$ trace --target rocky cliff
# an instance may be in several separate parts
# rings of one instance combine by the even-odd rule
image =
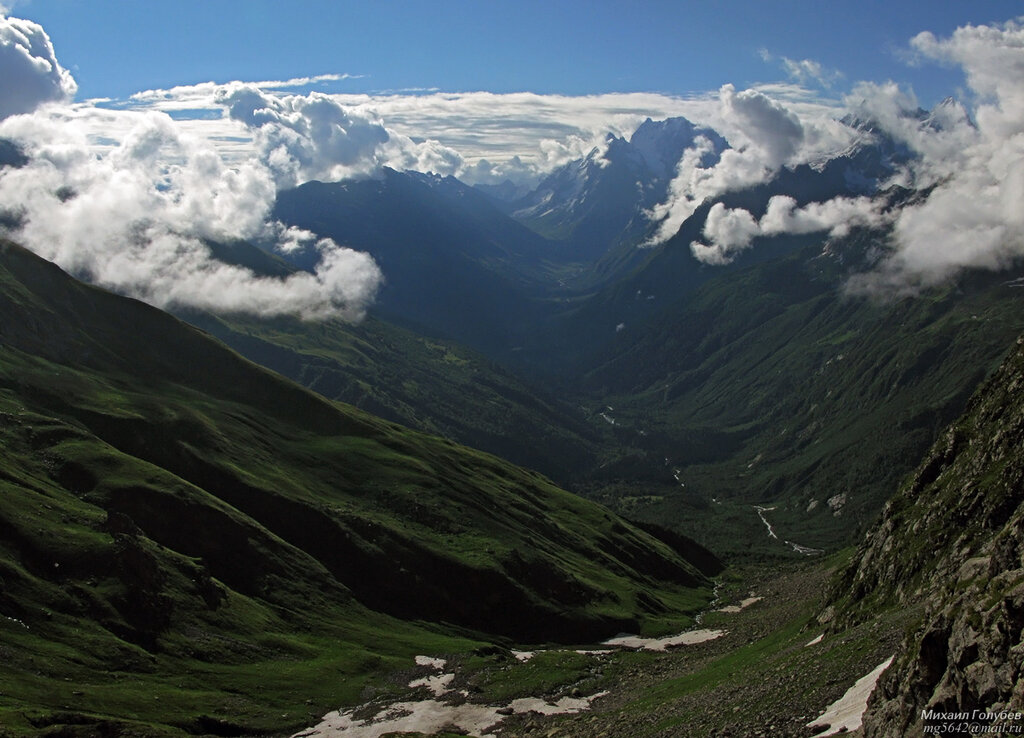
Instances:
[[[991,713],[1024,711],[1024,459],[1024,341],[1022,337],[996,373],[977,391],[961,419],[942,435],[911,479],[889,503],[834,591],[834,627],[864,620],[880,608],[919,608],[920,616],[873,696],[864,720],[866,737],[964,733],[985,727],[986,732],[1024,731],[1024,720],[1014,715],[993,718]],[[924,719],[926,709],[943,716]]]

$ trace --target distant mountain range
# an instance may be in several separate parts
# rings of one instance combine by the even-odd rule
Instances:
[[[905,207],[923,194],[890,181],[913,154],[864,119],[844,121],[862,134],[847,150],[698,204],[672,237],[652,246],[651,208],[666,200],[680,157],[703,136],[704,165],[715,163],[729,146],[720,135],[680,119],[652,122],[553,172],[532,190],[469,187],[455,178],[386,170],[373,179],[304,185],[279,193],[274,218],[373,255],[387,281],[363,324],[177,310],[178,317],[82,283],[10,241],[0,241],[0,658],[0,736],[10,722],[20,735],[252,735],[299,729],[338,704],[400,694],[415,655],[452,654],[479,673],[504,673],[523,660],[506,649],[514,643],[589,643],[622,631],[662,634],[724,611],[708,611],[721,556],[753,566],[807,558],[861,543],[817,615],[830,634],[871,631],[877,612],[905,608],[903,626],[920,614],[868,715],[868,736],[917,730],[920,710],[1019,705],[1020,593],[1020,350],[997,369],[1024,326],[1022,266],[970,271],[932,288],[882,299],[851,293],[850,278],[875,267],[893,248],[888,218],[837,232],[762,232],[727,264],[709,265],[693,254],[715,208],[745,209],[754,223],[780,194],[801,206],[863,195],[882,211]],[[208,241],[213,256],[271,278],[313,268],[318,252],[271,253],[250,243]],[[810,596],[794,608],[784,638],[757,626],[758,639],[708,668],[729,673],[808,629]],[[608,675],[587,661],[588,685],[638,673],[651,663],[644,654],[625,654]],[[949,100],[914,120],[938,128],[966,113]],[[530,684],[556,684],[554,656],[528,667]],[[693,689],[686,677],[651,698],[647,710]],[[0,168],[23,166],[24,153],[0,142]],[[3,211],[3,228],[17,233],[19,213]]]
[[[454,179],[385,170],[380,178],[338,183],[312,182],[279,194],[274,217],[372,255],[387,276],[375,309],[379,315],[432,334],[454,339],[497,356],[519,344],[540,313],[535,299],[548,293],[547,276],[561,260],[558,248],[501,212],[489,198]],[[296,265],[307,269],[314,264],[318,253],[312,251],[289,256]]]
[[[709,266],[696,259],[689,244],[700,239],[714,203],[763,215],[771,198],[785,194],[800,206],[845,197],[869,196],[897,208],[916,194],[898,187],[879,190],[913,154],[868,120],[844,121],[862,135],[847,149],[815,163],[780,169],[769,181],[702,203],[666,243],[638,249],[654,230],[647,212],[666,197],[678,160],[700,135],[707,140],[704,165],[713,164],[729,144],[714,132],[678,118],[642,124],[629,139],[610,137],[605,148],[557,169],[530,192],[510,201],[467,187],[455,179],[386,170],[382,179],[332,184],[311,183],[281,195],[275,214],[283,220],[374,254],[388,278],[375,314],[413,331],[464,344],[525,379],[535,393],[554,392],[581,409],[590,422],[564,435],[559,457],[573,462],[559,465],[486,440],[487,434],[464,433],[458,438],[542,466],[573,487],[617,507],[646,485],[657,484],[660,502],[627,507],[631,515],[670,520],[690,533],[710,535],[704,521],[708,499],[781,503],[779,513],[796,535],[817,546],[865,528],[890,491],[1002,355],[1003,347],[1024,329],[1012,273],[969,275],[918,298],[883,302],[844,294],[848,277],[871,267],[887,249],[888,226],[856,230],[841,239],[817,233],[765,237],[726,266]],[[937,126],[963,108],[948,100],[939,111],[917,115],[924,124]],[[683,493],[664,460],[692,479]],[[847,500],[841,512],[825,504],[831,498]],[[739,537],[730,546],[767,545]],[[750,515],[748,534],[755,537],[759,522]],[[740,403],[735,387],[748,387]]]
[[[604,150],[593,150],[586,158],[563,165],[550,174],[532,192],[504,206],[515,219],[563,245],[577,262],[593,263],[624,246],[634,247],[643,241],[653,227],[645,212],[667,199],[669,185],[676,173],[676,167],[686,150],[694,146],[697,137],[701,136],[708,140],[708,151],[701,156],[701,166],[712,166],[728,143],[711,129],[697,127],[683,117],[662,121],[646,120],[628,140],[609,135]]]

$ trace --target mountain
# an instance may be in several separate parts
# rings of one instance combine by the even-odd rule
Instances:
[[[640,519],[669,520],[680,530],[709,542],[726,530],[744,532],[726,539],[732,552],[771,549],[751,505],[774,506],[774,523],[804,546],[827,547],[862,533],[889,494],[998,359],[1005,343],[1023,329],[1011,273],[973,274],[914,299],[883,302],[845,294],[849,276],[870,268],[886,248],[886,228],[856,230],[845,239],[813,234],[762,237],[727,266],[710,266],[695,259],[689,244],[701,238],[711,201],[703,203],[665,245],[634,251],[630,267],[591,292],[575,290],[583,283],[567,279],[560,296],[532,301],[531,328],[520,333],[516,352],[475,345],[535,386],[564,397],[605,428],[598,455],[582,461],[572,473],[506,444],[487,447],[573,482],[573,488]],[[590,227],[608,233],[607,217],[637,223],[636,176],[667,187],[672,161],[702,133],[682,118],[642,125],[629,140],[613,139],[604,158],[594,155],[562,168],[533,193],[533,205],[515,212],[525,223],[569,224],[562,243],[576,259],[570,240]],[[721,196],[716,202],[761,216],[772,197],[787,194],[800,206],[841,196],[870,195],[898,208],[916,195],[898,188],[878,191],[909,154],[868,121],[849,121],[863,135],[847,150],[815,164],[781,169],[770,182]],[[451,179],[425,178],[447,198],[462,189]],[[544,437],[569,440],[546,419]],[[953,105],[937,121],[957,114]],[[523,251],[507,257],[523,264]]]
[[[499,207],[504,209],[504,204],[508,203],[512,203],[527,195],[532,189],[529,185],[517,184],[507,179],[499,184],[491,184],[479,183],[472,185],[475,189],[487,195],[494,200],[495,200]]]
[[[668,179],[650,190],[657,195],[647,203],[631,205],[629,220],[636,229],[631,237],[620,239],[594,263],[577,265],[566,282],[566,293],[524,341],[523,351],[513,358],[517,366],[541,376],[556,377],[588,371],[620,342],[619,330],[634,330],[674,310],[674,306],[707,281],[764,262],[768,262],[805,247],[823,242],[822,234],[757,238],[754,247],[738,253],[728,265],[709,265],[695,258],[690,243],[706,240],[703,233],[709,212],[716,203],[730,209],[743,208],[755,218],[762,218],[773,196],[789,196],[800,207],[841,197],[873,196],[892,209],[914,195],[887,182],[911,154],[869,122],[850,119],[845,122],[860,133],[848,149],[813,163],[782,168],[768,181],[703,201],[682,224],[675,235],[658,246],[641,246],[657,225],[647,221],[646,210],[667,198]],[[575,181],[580,202],[602,201],[596,210],[605,218],[621,212],[623,193],[619,192],[602,199],[594,195],[611,172],[623,172],[623,167],[607,163],[603,169],[588,158],[562,168],[560,177],[573,170],[596,172],[584,182]],[[617,138],[617,147],[610,146],[607,157],[613,157],[612,150],[629,149],[628,162],[649,162],[653,157],[639,152],[652,146],[634,147],[632,141],[658,141],[657,131],[675,130],[669,122],[684,130],[685,119],[672,119],[658,124],[644,123],[627,143]],[[706,130],[694,129],[694,135],[710,136]],[[595,228],[609,228],[608,224],[595,223]],[[619,225],[604,231],[619,233]],[[723,142],[709,156],[716,156]],[[678,150],[666,145],[665,152]]]
[[[565,164],[550,174],[529,194],[508,206],[514,218],[551,239],[561,241],[573,260],[586,263],[596,262],[610,252],[624,246],[628,256],[648,234],[651,226],[644,212],[665,200],[678,163],[686,150],[694,146],[697,136],[709,140],[709,149],[701,158],[703,166],[711,166],[728,144],[716,133],[680,117],[657,122],[647,119],[633,134],[629,140],[609,135],[605,151],[594,150],[586,158]],[[584,281],[592,275],[582,274]]]
[[[384,671],[399,669],[418,653],[465,651],[483,639],[587,641],[625,630],[663,631],[676,627],[706,599],[714,561],[703,556],[698,570],[665,542],[598,507],[557,488],[539,474],[329,401],[250,363],[203,333],[158,310],[77,282],[61,270],[8,241],[0,247],[0,411],[3,455],[0,467],[0,626],[2,641],[0,722],[25,734],[44,730],[65,735],[210,733],[240,735],[302,728],[312,711],[355,698]]]
[[[906,636],[893,665],[883,677],[865,715],[865,736],[918,735],[929,725],[949,733],[1019,731],[1020,720],[978,719],[972,712],[1024,711],[1024,674],[1021,670],[1021,653],[1024,648],[1024,456],[1020,453],[1024,432],[1024,406],[1019,388],[1024,384],[1024,339],[1019,339],[1001,366],[973,395],[963,415],[944,432],[909,479],[889,501],[848,568],[832,587],[832,602],[825,614],[835,628],[869,620],[881,611],[897,609],[916,611],[915,626]],[[968,714],[970,718],[923,719],[922,710]]]
[[[842,240],[806,236],[778,245],[783,256],[704,275],[705,282],[673,300],[634,298],[634,302],[663,303],[645,322],[618,315],[624,329],[615,332],[611,317],[602,323],[610,345],[572,387],[582,397],[596,398],[612,408],[620,438],[629,439],[595,479],[590,494],[644,519],[673,520],[687,534],[728,541],[728,547],[772,547],[751,505],[774,506],[773,523],[793,541],[823,549],[864,530],[898,482],[909,471],[1000,358],[1006,344],[1024,329],[1015,271],[969,273],[953,283],[910,298],[882,301],[845,294],[845,282],[884,241],[885,232],[859,231]],[[742,527],[744,535],[722,539],[722,532]]]
[[[251,360],[281,374],[333,400],[342,401],[389,420],[448,438],[536,470],[564,484],[596,466],[603,449],[616,443],[606,423],[586,417],[579,407],[557,397],[542,387],[528,383],[483,356],[450,341],[423,336],[371,316],[357,326],[337,319],[313,324],[294,318],[259,319],[240,315],[218,316],[192,311],[179,311],[179,316],[206,331]]]
[[[374,310],[376,314],[435,336],[451,338],[491,355],[506,356],[511,347],[519,346],[545,308],[540,299],[548,295],[561,257],[559,248],[502,213],[487,196],[450,177],[445,178],[386,169],[378,179],[326,183],[312,182],[278,194],[273,217],[372,255],[386,277]],[[317,257],[315,251],[288,257],[304,269],[312,267]]]

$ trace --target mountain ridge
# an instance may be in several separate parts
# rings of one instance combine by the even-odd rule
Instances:
[[[942,434],[914,473],[885,505],[878,521],[865,538],[853,562],[832,585],[829,607],[819,616],[834,629],[869,619],[881,609],[909,609],[920,613],[904,639],[894,665],[885,673],[864,717],[866,736],[918,735],[936,724],[951,732],[976,732],[983,726],[996,733],[1019,725],[1019,720],[981,719],[977,713],[1024,712],[1024,677],[1019,656],[1024,643],[1024,471],[1019,444],[1024,435],[1024,413],[1018,391],[1024,382],[1024,339],[1019,337],[1003,362],[972,397],[963,415]],[[926,719],[926,710],[963,717]]]
[[[331,402],[243,359],[202,332],[148,305],[76,282],[55,266],[7,241],[0,243],[0,425],[5,453],[0,469],[0,568],[0,627],[5,631],[5,666],[0,671],[3,722],[25,710],[41,726],[136,722],[148,734],[224,732],[239,734],[296,729],[306,722],[295,679],[318,700],[357,696],[363,686],[424,650],[472,648],[485,638],[587,641],[628,629],[672,629],[710,597],[707,577],[713,558],[690,565],[664,541],[557,487],[536,473]],[[233,724],[216,717],[215,706],[232,693]]]

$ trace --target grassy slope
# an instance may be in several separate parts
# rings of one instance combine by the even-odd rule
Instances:
[[[601,443],[609,440],[607,429],[586,420],[576,406],[544,395],[481,356],[448,341],[427,338],[371,317],[358,326],[336,321],[310,323],[291,318],[265,319],[185,313],[181,317],[209,332],[250,359],[280,373],[332,399],[346,402],[379,416],[495,454],[564,482],[593,463]]]
[[[781,503],[773,518],[792,538],[806,545],[833,545],[867,526],[888,494],[919,459],[941,428],[960,411],[974,387],[995,367],[1009,342],[1024,328],[1019,290],[1007,285],[1008,275],[969,275],[956,284],[888,304],[842,295],[845,268],[830,257],[818,256],[820,245],[774,261],[720,277],[683,299],[648,330],[624,336],[613,357],[589,375],[587,387],[613,405],[624,437],[631,429],[633,450],[608,467],[606,479],[640,479],[653,503],[623,508],[644,518],[686,520],[703,510],[704,533],[716,536],[744,521],[752,535],[764,531],[749,505]],[[637,497],[636,484],[604,489],[608,500]],[[844,493],[847,501],[837,517],[826,501]],[[673,481],[664,462],[682,470],[683,489]],[[711,497],[742,503],[740,507],[710,503]]]
[[[139,722],[141,734],[177,729],[231,733],[237,723],[252,731],[303,725],[329,701],[352,701],[377,676],[415,653],[463,650],[468,643],[410,620],[436,621],[525,640],[586,640],[624,628],[655,632],[677,627],[704,598],[704,577],[669,548],[602,509],[561,491],[535,473],[324,400],[249,363],[160,311],[86,286],[12,244],[0,245],[0,403],[3,455],[0,467],[0,628],[4,629],[0,713],[11,729],[72,721],[58,712]]]
[[[582,657],[574,652],[554,651],[539,655],[527,665],[545,656],[532,673],[512,667],[505,678],[511,682],[560,673],[566,683],[587,695],[606,690],[608,695],[594,702],[592,710],[572,716],[541,718],[534,716],[517,717],[502,726],[510,735],[552,735],[592,738],[619,736],[662,738],[701,738],[709,736],[771,736],[805,738],[815,732],[805,727],[852,684],[895,651],[902,631],[914,617],[914,611],[889,612],[871,622],[825,636],[820,642],[808,645],[823,629],[813,618],[836,558],[792,563],[770,569],[736,569],[723,579],[722,603],[735,603],[752,591],[764,598],[738,613],[705,612],[703,625],[726,631],[722,637],[664,653],[620,652]],[[478,683],[501,679],[505,673],[486,667],[473,678]],[[569,688],[548,687],[553,698],[570,692]]]

